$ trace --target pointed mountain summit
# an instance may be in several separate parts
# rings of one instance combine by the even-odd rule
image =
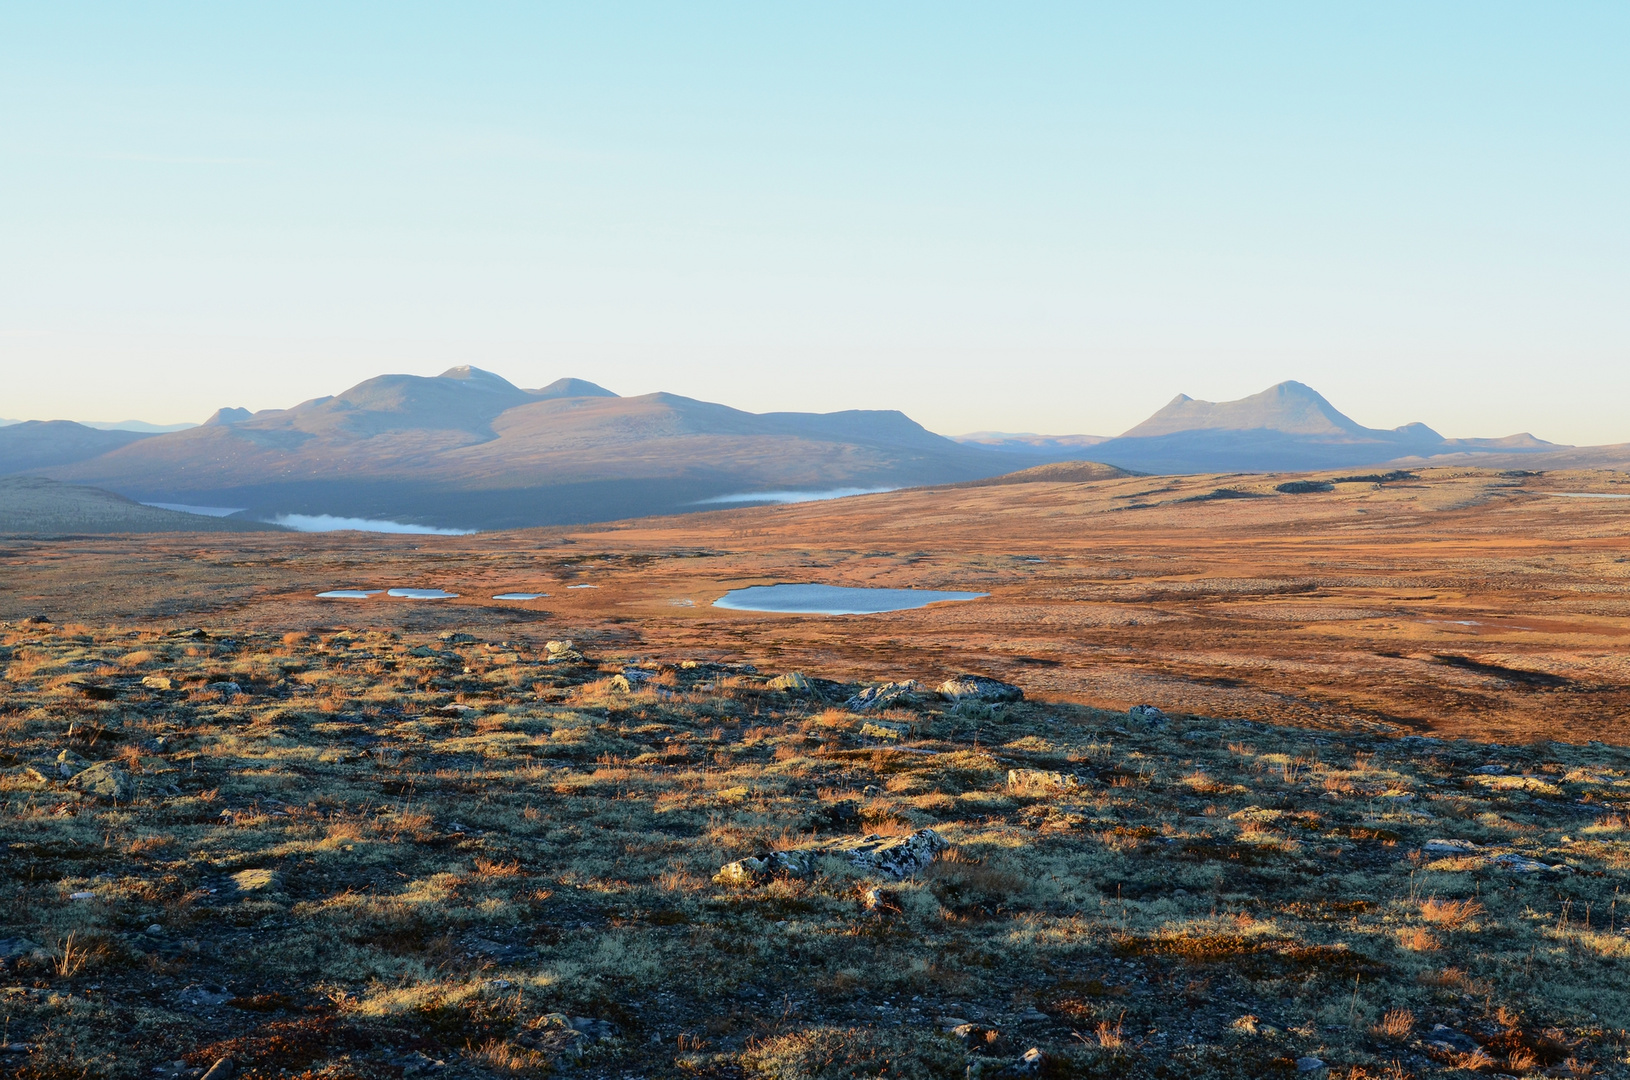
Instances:
[[[1448,440],[1423,423],[1410,423],[1394,429],[1369,429],[1342,413],[1313,388],[1296,381],[1285,381],[1254,395],[1230,402],[1208,402],[1181,395],[1125,434],[1092,447],[1093,459],[1139,471],[1174,474],[1243,471],[1300,471],[1386,463],[1403,459],[1498,449],[1510,451],[1555,449],[1554,445],[1531,439],[1479,440]]]
[[[1297,381],[1285,381],[1257,394],[1239,400],[1219,403],[1194,399],[1181,394],[1146,420],[1123,434],[1121,438],[1145,438],[1199,430],[1225,430],[1236,431],[1269,430],[1290,434],[1328,438],[1364,438],[1377,434],[1343,414],[1313,388]],[[1424,425],[1409,425],[1436,436]]]

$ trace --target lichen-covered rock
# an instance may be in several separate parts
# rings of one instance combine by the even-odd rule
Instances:
[[[741,886],[758,884],[778,876],[808,878],[815,873],[821,857],[841,858],[862,871],[898,880],[912,875],[927,867],[951,845],[934,830],[925,829],[905,837],[872,835],[840,841],[832,844],[785,851],[774,851],[728,863],[713,877],[714,883]]]
[[[55,770],[59,779],[68,780],[84,770],[90,763],[72,750],[62,750],[55,760]]]
[[[261,868],[238,871],[230,876],[234,891],[239,893],[261,892],[259,891],[276,892],[279,886],[279,877],[274,870]]]
[[[831,848],[830,853],[844,858],[852,865],[863,870],[896,879],[908,877],[926,868],[951,844],[933,829],[924,829],[905,837],[887,837],[872,835],[856,840],[843,841]]]
[[[586,658],[584,654],[576,649],[573,640],[551,640],[546,643],[546,663],[583,663]]]
[[[806,877],[812,875],[821,852],[818,848],[793,851],[775,851],[731,862],[722,867],[713,879],[716,883],[731,885],[747,885],[756,884],[777,876]]]
[[[948,679],[938,687],[938,694],[952,701],[972,700],[989,703],[1015,702],[1023,700],[1024,695],[1021,688],[992,678],[963,674]]]
[[[162,675],[149,675],[142,678],[141,683],[144,688],[161,691],[169,691],[175,689],[175,682],[170,676]]]
[[[846,701],[846,707],[853,711],[866,711],[884,708],[901,702],[924,691],[924,687],[914,679],[903,682],[893,682],[867,687]]]
[[[1008,774],[1008,785],[1010,789],[1023,790],[1032,790],[1038,788],[1073,788],[1082,785],[1082,779],[1076,774],[1051,771],[1027,769],[1011,769]]]
[[[1150,724],[1157,725],[1165,723],[1169,718],[1160,708],[1151,705],[1142,704],[1133,706],[1128,712],[1129,719]]]
[[[859,733],[864,737],[894,740],[903,738],[910,734],[911,728],[910,724],[879,720],[868,720],[862,724]]]
[[[771,690],[792,693],[808,694],[813,692],[813,687],[809,680],[802,673],[792,672],[775,677],[768,682],[767,688]]]
[[[129,774],[112,762],[104,761],[90,766],[75,774],[69,782],[69,786],[95,797],[115,802],[129,801],[134,793],[134,783]]]
[[[1285,816],[1285,812],[1279,809],[1267,808],[1255,805],[1251,805],[1228,815],[1229,820],[1248,823],[1269,824],[1277,821]]]

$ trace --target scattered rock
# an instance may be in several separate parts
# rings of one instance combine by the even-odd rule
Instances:
[[[867,687],[846,701],[846,707],[853,711],[867,711],[888,707],[923,692],[923,685],[914,680],[909,680],[904,682],[892,682]]]
[[[1515,853],[1508,853],[1491,857],[1489,863],[1516,873],[1568,872],[1572,869],[1565,864],[1549,865],[1535,859]]]
[[[96,899],[96,894],[92,891],[78,891],[70,893],[68,897],[70,901],[88,901]]]
[[[546,663],[583,663],[586,659],[585,655],[576,649],[573,640],[551,640],[546,643]]]
[[[1487,764],[1472,770],[1472,775],[1485,775],[1489,776],[1502,775],[1507,771],[1505,766],[1497,764]]]
[[[237,1067],[234,1059],[228,1056],[218,1059],[204,1074],[201,1080],[233,1080],[237,1073]]]
[[[636,686],[645,682],[652,678],[652,672],[635,667],[624,667],[621,673],[622,677],[632,686]]]
[[[450,631],[445,631],[438,635],[438,640],[450,645],[474,644],[478,640],[473,636],[465,633]]]
[[[608,687],[610,691],[621,693],[632,693],[634,688],[634,682],[633,684],[625,674],[618,674],[611,677],[608,681]]]
[[[982,1024],[964,1022],[950,1029],[947,1033],[961,1042],[970,1049],[984,1049],[992,1047],[1000,1038],[1000,1033],[997,1029],[988,1027]]]
[[[1434,854],[1462,855],[1473,854],[1480,850],[1478,845],[1468,840],[1456,839],[1435,838],[1427,840],[1423,846],[1423,852]]]
[[[145,688],[160,691],[170,691],[175,689],[175,681],[172,677],[164,675],[149,675],[142,678],[141,685]]]
[[[229,878],[237,894],[263,891],[276,891],[279,884],[279,878],[275,870],[268,869],[247,869],[231,874]]]
[[[90,763],[85,759],[71,750],[64,750],[56,757],[55,768],[56,773],[62,780],[68,780],[84,770]]]
[[[846,799],[824,805],[815,813],[813,825],[830,830],[841,830],[851,828],[860,821],[859,803],[851,799]]]
[[[159,924],[153,923],[146,928],[145,933],[150,936],[162,936],[164,932],[163,927]]]
[[[44,961],[49,959],[49,954],[44,948],[30,940],[19,936],[0,939],[0,968],[13,966],[20,960],[27,959]]]
[[[193,984],[178,992],[176,996],[177,1002],[185,1006],[198,1007],[211,1007],[224,1004],[232,999],[234,995],[221,986],[198,984]]]
[[[89,766],[69,780],[69,786],[100,799],[104,799],[114,802],[125,802],[130,800],[134,793],[134,783],[130,775],[112,762],[104,761]]]
[[[454,702],[435,707],[435,712],[457,715],[478,711],[475,707],[464,703]]]
[[[1014,702],[1024,700],[1022,688],[992,678],[965,674],[955,676],[942,683],[938,688],[938,693],[947,699],[955,701],[972,700],[989,703]]]
[[[1008,773],[1007,781],[1009,789],[1024,790],[1033,790],[1039,788],[1074,788],[1082,785],[1082,779],[1078,774],[1029,769],[1011,769]]]
[[[844,841],[834,846],[831,853],[843,856],[855,867],[898,880],[913,875],[931,864],[939,854],[950,847],[950,843],[932,829],[924,829],[905,837],[884,837],[872,835],[859,840]]]
[[[1327,1068],[1326,1064],[1322,1059],[1312,1056],[1303,1056],[1296,1059],[1296,1069],[1298,1073],[1312,1073]]]
[[[1015,1071],[1021,1074],[1027,1074],[1039,1072],[1046,1062],[1046,1055],[1037,1047],[1032,1047],[1023,1054],[1015,1066]]]
[[[898,880],[910,876],[925,868],[951,845],[934,830],[924,829],[905,837],[886,837],[875,835],[844,840],[828,845],[772,852],[731,862],[723,866],[713,879],[715,883],[742,886],[756,884],[776,876],[807,877],[813,875],[821,858],[827,856],[843,859],[859,870]]]
[[[877,914],[900,914],[903,910],[901,897],[898,892],[873,885],[860,888],[860,896],[863,907],[869,912]]]
[[[1282,810],[1252,805],[1228,815],[1229,820],[1263,824],[1275,822],[1283,818],[1286,813]]]
[[[1447,1053],[1469,1053],[1476,1049],[1476,1043],[1467,1035],[1442,1024],[1436,1024],[1423,1040],[1428,1047]]]
[[[810,694],[814,692],[814,687],[802,673],[792,672],[774,677],[766,684],[769,690],[791,693]]]
[[[188,639],[207,639],[208,635],[205,631],[199,628],[178,628],[167,631],[165,637]]]
[[[231,698],[244,693],[242,686],[234,681],[209,682],[204,688],[206,693],[218,694],[223,698]]]
[[[862,724],[859,732],[862,737],[888,739],[892,740],[906,737],[912,732],[911,724],[879,720],[868,720]]]
[[[1158,725],[1166,722],[1170,719],[1160,708],[1151,705],[1142,704],[1134,706],[1127,711],[1130,719],[1148,724]]]

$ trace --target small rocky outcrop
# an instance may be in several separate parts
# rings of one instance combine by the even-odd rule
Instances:
[[[941,696],[953,701],[972,700],[987,703],[999,703],[1023,701],[1024,694],[1021,688],[995,679],[982,676],[962,674],[948,679],[937,688]]]
[[[807,677],[798,672],[790,672],[771,679],[766,685],[769,690],[789,693],[804,694],[811,694],[815,691],[813,685]]]
[[[877,720],[866,720],[861,727],[859,733],[862,737],[892,740],[904,738],[910,734],[912,729],[910,724],[891,721]]]
[[[1162,710],[1155,706],[1144,704],[1134,706],[1127,711],[1130,719],[1157,726],[1166,722],[1170,719]]]
[[[551,640],[546,643],[546,664],[565,663],[580,664],[586,662],[586,657],[581,651],[577,650],[573,641],[569,640]]]
[[[925,829],[904,837],[886,837],[875,834],[824,845],[785,851],[774,851],[728,863],[714,876],[715,883],[731,885],[753,885],[779,876],[806,877],[813,876],[822,857],[840,858],[859,870],[896,880],[911,876],[925,868],[951,845],[933,829]]]
[[[1059,789],[1075,788],[1084,784],[1082,779],[1078,774],[1052,771],[1028,769],[1010,769],[1008,775],[1008,787],[1013,790]]]
[[[914,680],[901,682],[892,682],[866,687],[846,701],[845,706],[852,711],[860,712],[880,709],[907,702],[912,698],[923,693],[924,689],[922,684]]]
[[[68,782],[69,786],[94,797],[114,802],[127,802],[133,797],[135,788],[134,782],[128,773],[109,760],[91,765],[75,774]]]

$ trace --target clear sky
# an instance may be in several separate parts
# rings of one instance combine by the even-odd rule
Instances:
[[[1374,427],[1423,420],[1451,436],[1533,433],[1576,444],[1630,440],[1630,9],[1617,3],[921,4],[0,4],[0,417],[198,421],[219,406],[283,407],[391,370],[427,374],[471,362],[530,387],[572,374],[629,394],[665,389],[754,410],[898,407],[941,433],[986,429],[1115,434],[1180,393],[1228,400],[1294,377]]]

